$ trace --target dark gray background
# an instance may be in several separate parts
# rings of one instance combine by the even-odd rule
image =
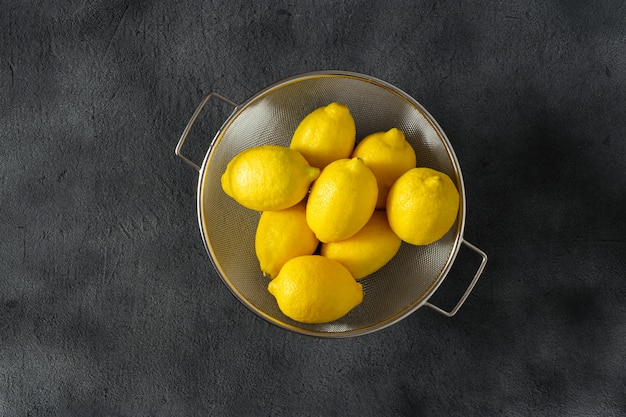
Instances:
[[[429,416],[626,415],[626,173],[626,4],[622,1],[340,1],[336,2],[156,1],[1,1],[0,6],[0,416]],[[326,340],[292,334],[266,323],[240,304],[220,281],[206,254],[197,225],[195,199],[197,173],[173,155],[176,142],[202,95],[215,90],[239,103],[284,77],[326,68],[362,72],[390,82],[419,100],[439,122],[453,143],[465,177],[468,207],[465,237],[491,257],[479,283],[456,318],[446,318],[424,308],[391,328],[356,339]],[[477,267],[478,257],[465,249],[434,299],[445,306],[452,304]],[[199,162],[212,134],[230,109],[217,106],[206,113],[187,150]]]

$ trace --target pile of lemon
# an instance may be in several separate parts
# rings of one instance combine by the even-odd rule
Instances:
[[[267,289],[276,299],[280,310],[291,319],[305,323],[325,323],[341,318],[363,301],[363,287],[358,281],[382,268],[396,255],[403,241],[415,245],[427,245],[443,237],[456,221],[459,205],[459,193],[451,179],[444,173],[425,167],[416,167],[416,153],[402,132],[396,128],[371,134],[356,143],[356,125],[348,107],[342,103],[333,102],[310,113],[301,121],[294,133],[289,146],[266,145],[250,148],[236,155],[229,163],[221,179],[223,191],[244,207],[261,212],[255,236],[255,251],[264,276],[271,278]]]

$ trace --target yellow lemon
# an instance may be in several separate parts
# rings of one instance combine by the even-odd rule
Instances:
[[[289,260],[298,256],[314,254],[319,242],[306,223],[305,204],[303,200],[294,206],[280,211],[266,211],[261,214],[255,236],[255,252],[264,275],[272,278],[276,277],[284,264]]]
[[[401,131],[396,128],[393,128],[386,132],[378,132],[368,135],[359,142],[353,152],[351,157],[357,157],[362,159],[367,167],[371,169],[377,179],[379,192],[376,208],[381,209],[385,208],[387,195],[390,188],[396,179],[409,170],[416,167],[416,156],[414,150]]]
[[[358,232],[369,220],[375,209],[377,197],[377,189],[376,178],[369,168],[358,158],[342,159],[333,162],[324,168],[318,178],[311,187],[306,208],[306,219],[309,226],[321,243],[346,239]]]
[[[441,238],[450,230],[456,219],[459,208],[459,193],[453,181],[444,173],[428,168],[413,168],[405,173],[394,183],[389,192],[387,202],[387,216],[392,230],[405,242],[416,245],[427,245]]]
[[[297,150],[306,158],[310,165],[322,169],[332,161],[349,157],[354,147],[356,138],[356,130],[355,123],[348,107],[344,104],[333,102],[310,113],[302,120],[296,129],[291,140],[290,148]]]
[[[398,251],[401,245],[401,240],[390,228],[385,212],[376,210],[368,222],[361,230],[351,237],[341,241],[324,243],[321,247],[321,255],[337,261],[346,267],[355,279],[361,279],[377,271],[390,261]]]
[[[299,152],[285,147],[273,145],[263,145],[245,150],[237,155],[229,162],[225,171],[221,178],[221,184],[224,192],[244,207],[257,211],[280,210],[293,206],[302,200],[306,195],[312,182],[319,176],[320,170],[309,165],[306,160]]]
[[[329,322],[339,319],[363,301],[362,285],[356,282],[347,269],[338,262],[318,255],[308,255],[294,258],[288,261],[283,267],[277,277],[268,283],[268,291],[275,297],[281,311],[288,317],[299,322],[316,324]]]

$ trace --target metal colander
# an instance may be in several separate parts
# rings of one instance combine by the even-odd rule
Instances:
[[[348,72],[324,71],[304,74],[284,80],[267,88],[239,105],[215,93],[208,94],[195,111],[178,143],[176,154],[199,171],[197,196],[199,223],[205,245],[212,262],[224,283],[238,299],[252,311],[272,324],[300,333],[323,337],[347,337],[370,333],[396,323],[424,305],[448,316],[454,315],[468,296],[483,270],[487,257],[481,250],[463,240],[466,207],[464,183],[456,156],[442,129],[418,102],[394,86],[369,76]],[[344,103],[349,107],[355,121],[358,140],[372,133],[397,128],[402,131],[415,150],[418,164],[444,172],[455,182],[461,197],[457,222],[443,238],[427,246],[415,246],[403,243],[397,255],[378,272],[361,280],[364,291],[364,301],[344,317],[332,323],[311,325],[293,321],[282,314],[274,298],[267,290],[268,279],[262,275],[254,248],[255,232],[260,213],[242,207],[222,191],[220,179],[229,161],[243,149],[266,144],[289,145],[293,133],[302,119],[312,111],[333,101]],[[455,307],[449,312],[427,302],[429,298],[443,281],[463,243],[483,257],[480,266],[469,286]],[[215,136],[201,166],[182,155],[181,150],[191,128],[207,101],[214,97],[235,107]]]

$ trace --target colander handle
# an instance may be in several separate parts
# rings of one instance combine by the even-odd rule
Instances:
[[[181,152],[182,147],[185,142],[190,131],[192,127],[196,120],[208,101],[213,97],[220,100],[225,103],[233,107],[237,107],[237,104],[230,100],[224,97],[217,93],[212,92],[206,95],[200,103],[193,114],[182,134],[179,140],[174,153],[186,163],[198,171],[200,171],[200,166],[184,156]]]
[[[461,242],[480,255],[482,259],[481,263],[475,275],[461,298],[454,308],[450,311],[443,310],[443,309],[428,302],[425,303],[425,305],[445,316],[450,317],[454,316],[459,310],[466,300],[476,284],[484,269],[487,262],[487,255],[481,250],[472,244],[465,240]]]

